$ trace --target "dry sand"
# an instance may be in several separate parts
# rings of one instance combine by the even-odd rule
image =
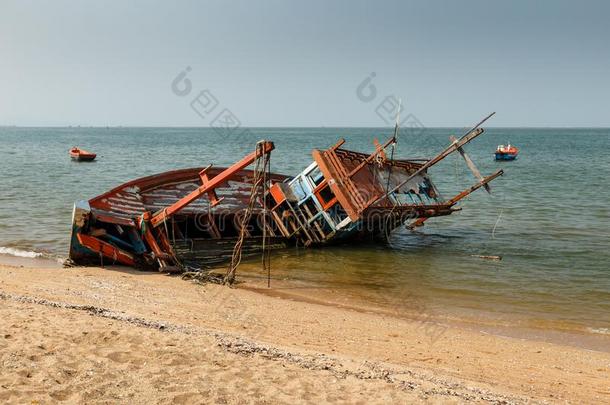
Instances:
[[[116,268],[34,268],[0,265],[0,403],[171,403],[390,403],[430,402],[435,403],[491,402],[496,403],[548,402],[553,403],[610,403],[610,353],[487,334],[474,330],[347,309],[262,294],[242,288],[231,289],[215,285],[199,285],[175,277]]]

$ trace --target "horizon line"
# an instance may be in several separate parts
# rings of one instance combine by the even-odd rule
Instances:
[[[148,125],[51,125],[0,125],[0,128],[93,128],[97,129],[136,128],[182,129],[214,129],[214,127],[208,126],[170,126]],[[233,130],[244,129],[319,129],[323,128],[330,129],[393,129],[395,126],[338,126],[333,125],[329,126],[239,126]],[[495,129],[610,129],[610,126],[485,126],[482,128]],[[444,129],[465,128],[465,126],[426,126],[422,128]]]

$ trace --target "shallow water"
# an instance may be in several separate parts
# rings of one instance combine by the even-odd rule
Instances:
[[[461,204],[463,211],[449,217],[432,219],[416,233],[401,229],[392,236],[389,245],[345,246],[314,250],[290,250],[273,253],[272,278],[285,279],[296,288],[322,287],[338,297],[351,297],[401,311],[422,311],[495,323],[607,334],[610,329],[610,214],[607,206],[610,199],[610,129],[510,129],[492,128],[466,148],[484,174],[503,168],[506,174],[492,183],[492,196],[479,189]],[[208,165],[229,165],[253,149],[256,141],[263,138],[274,140],[277,148],[272,154],[272,171],[295,175],[310,162],[312,147],[326,148],[344,136],[348,148],[371,152],[373,136],[385,139],[392,133],[389,129],[352,128],[252,129],[248,134],[223,137],[208,128],[0,128],[0,252],[27,255],[36,252],[66,257],[73,201],[91,198],[127,180],[171,169]],[[398,157],[429,157],[447,145],[449,135],[463,133],[462,129],[432,128],[419,135],[402,132],[398,149]],[[450,157],[430,171],[443,196],[449,197],[475,182],[458,155]],[[492,152],[498,144],[510,141],[522,150],[516,162],[494,162]],[[68,157],[68,150],[73,144],[98,153],[98,161],[91,163],[74,163]],[[472,255],[501,255],[502,261],[485,260]],[[258,273],[256,261],[243,269],[254,276]]]

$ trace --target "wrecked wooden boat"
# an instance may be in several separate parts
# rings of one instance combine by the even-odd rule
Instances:
[[[130,181],[87,201],[79,201],[74,204],[72,230],[69,257],[76,264],[114,263],[143,268],[158,268],[168,271],[175,271],[187,265],[212,264],[229,258],[240,231],[235,224],[241,224],[240,216],[248,206],[255,171],[243,169],[261,156],[254,152],[229,168],[213,167],[185,169],[167,172]],[[263,234],[255,222],[249,233],[244,250],[258,250]],[[270,173],[268,180],[274,182],[283,182],[288,176]],[[267,142],[263,153],[268,153],[274,145]],[[270,240],[271,244],[284,245],[282,240]],[[253,211],[257,214],[260,208],[254,206]]]
[[[295,177],[269,172],[269,157],[275,145],[269,141],[260,141],[252,152],[228,168],[215,167],[195,168],[167,172],[130,181],[88,201],[80,201],[74,204],[70,257],[75,264],[114,263],[169,272],[199,269],[230,260],[232,269],[239,263],[241,255],[294,245],[315,246],[352,241],[384,239],[396,228],[403,225],[413,228],[424,224],[429,218],[448,215],[458,210],[456,203],[480,187],[490,191],[489,182],[503,174],[502,169],[487,177],[482,176],[462,147],[484,132],[480,126],[491,114],[459,139],[451,137],[451,144],[433,159],[393,159],[393,149],[397,143],[398,127],[391,138],[382,145],[375,140],[375,150],[370,154],[344,149],[345,140],[341,140],[328,149],[312,151],[313,162]],[[443,199],[429,175],[429,168],[457,150],[462,155],[478,181],[475,185],[447,200]]]

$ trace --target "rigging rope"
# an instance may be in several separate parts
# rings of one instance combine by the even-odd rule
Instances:
[[[267,285],[270,289],[271,269],[271,250],[268,243],[271,236],[267,233],[268,229],[268,216],[266,195],[268,192],[268,185],[270,184],[271,162],[271,155],[269,154],[264,162],[263,183],[262,206],[263,204],[263,241],[262,264],[262,269],[267,271]]]
[[[253,177],[252,186],[248,203],[241,222],[239,237],[234,247],[231,260],[231,264],[224,278],[223,283],[226,284],[233,284],[235,280],[235,272],[241,261],[242,257],[242,249],[247,230],[248,224],[251,218],[259,186],[263,183],[266,178],[265,171],[267,166],[267,162],[270,154],[264,153],[264,141],[259,141],[256,146],[257,153],[260,149],[261,156],[256,161]]]
[[[503,210],[503,208],[502,208],[499,214],[494,226],[492,230],[492,239],[495,239],[495,231],[498,224],[500,220]]]
[[[495,232],[498,225],[500,221],[501,217],[503,213],[504,208],[506,199],[506,195],[503,191],[502,196],[502,200],[500,212],[495,223],[491,233],[491,239],[495,239]]]
[[[271,251],[267,244],[267,215],[268,217],[266,195],[268,190],[269,178],[271,171],[271,155],[269,154],[266,160],[266,165],[263,172],[263,192],[262,196],[263,214],[263,235],[262,258],[262,267],[263,271],[267,269],[267,287],[270,288],[271,270]]]

